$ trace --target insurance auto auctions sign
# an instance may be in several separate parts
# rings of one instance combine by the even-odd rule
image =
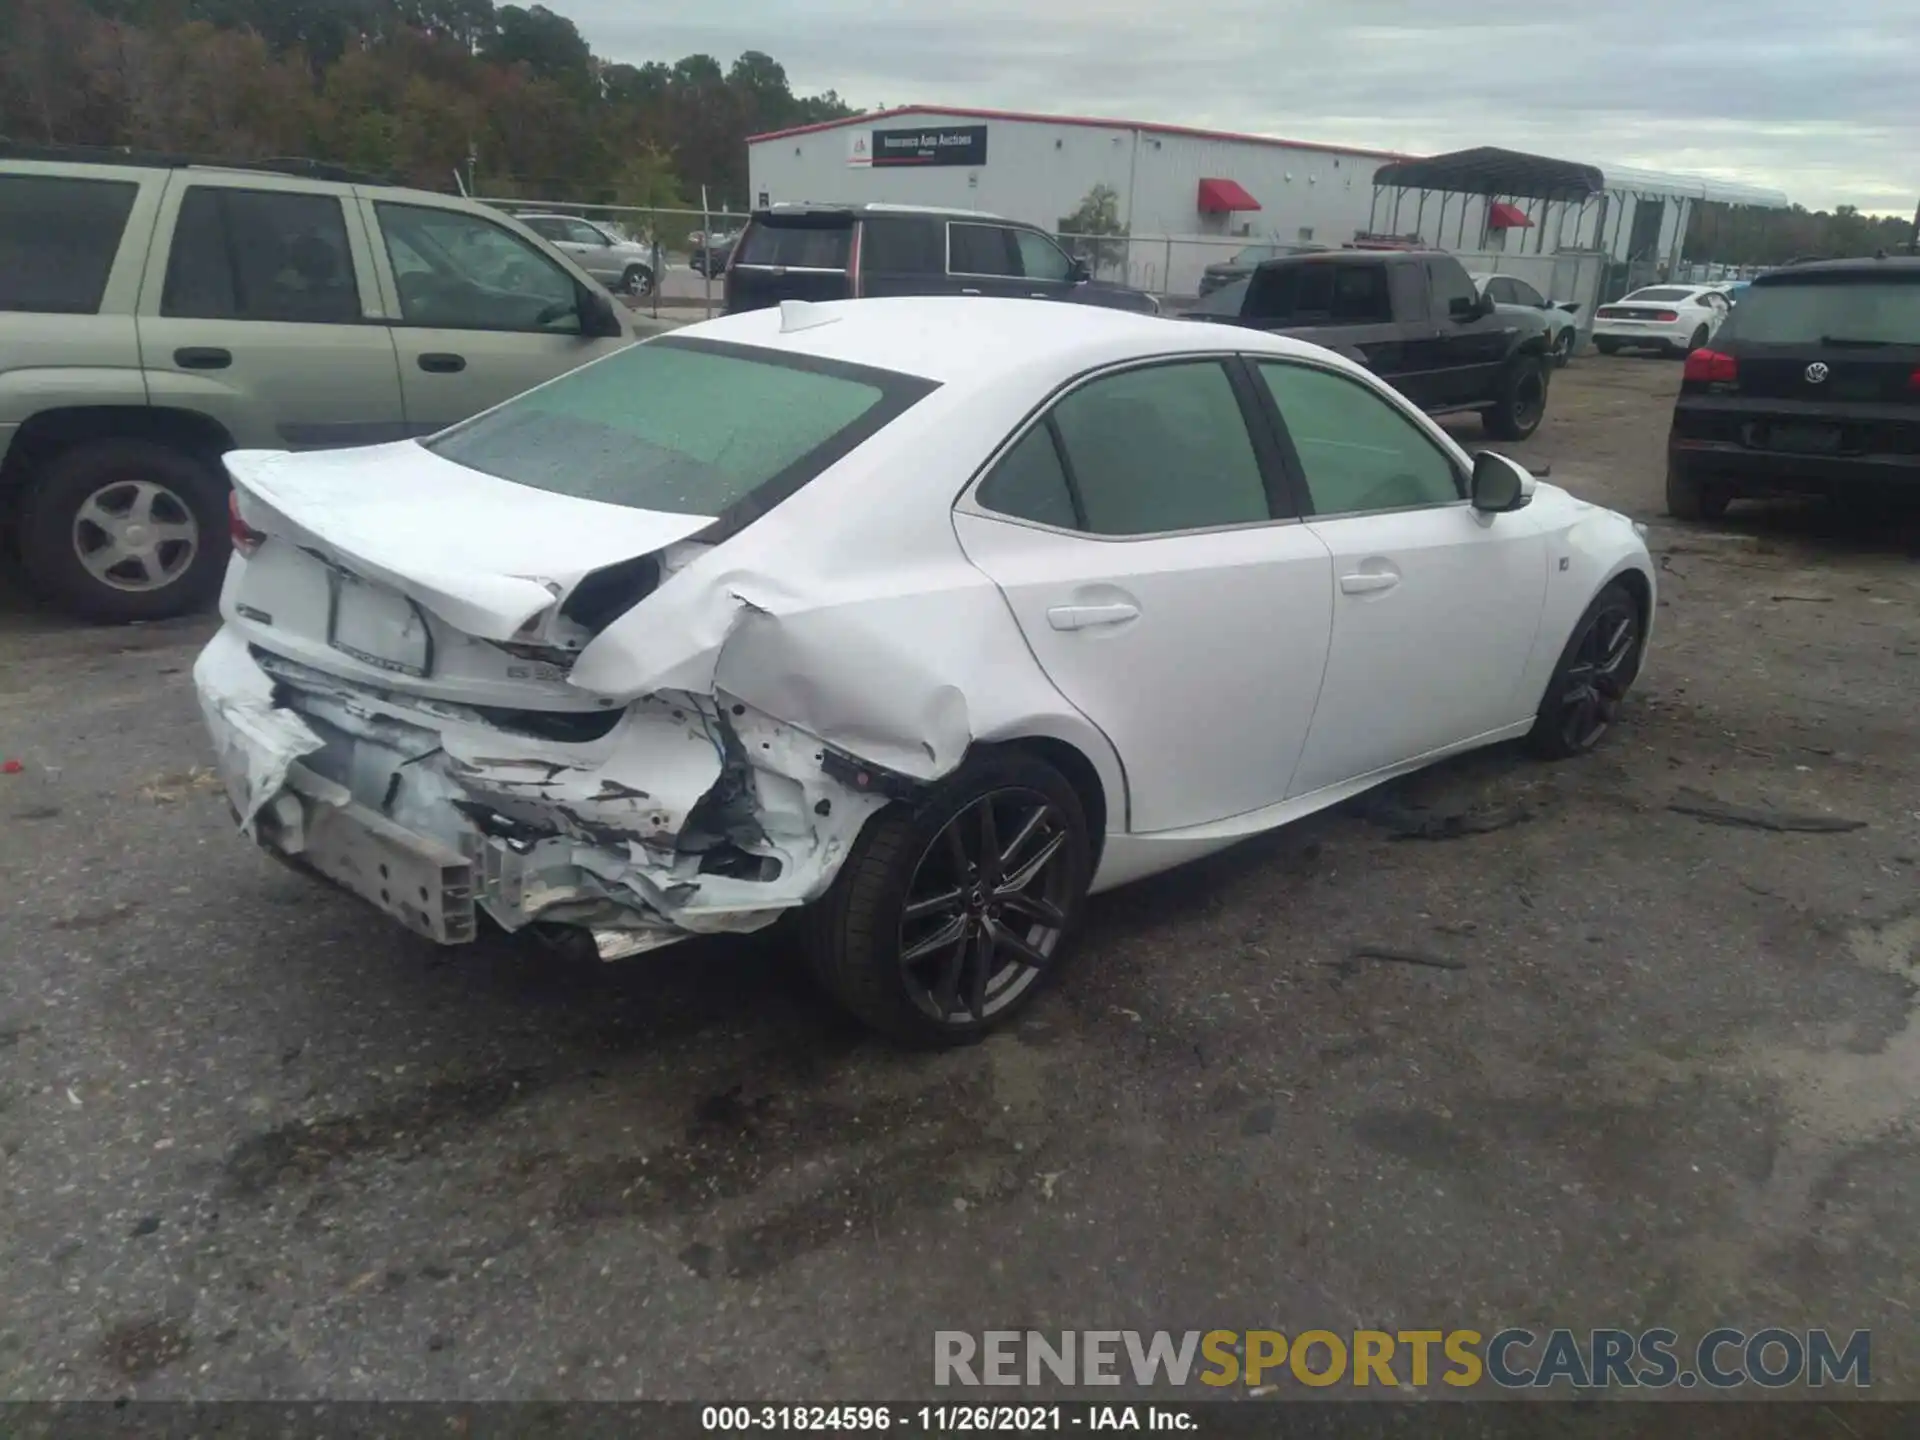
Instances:
[[[876,167],[909,166],[980,166],[987,161],[987,126],[958,126],[872,131],[867,162],[853,159],[852,164],[868,163]]]

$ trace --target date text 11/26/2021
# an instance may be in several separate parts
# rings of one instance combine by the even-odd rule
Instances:
[[[701,1413],[702,1429],[709,1432],[822,1431],[862,1434],[1018,1433],[1023,1432],[1121,1431],[1190,1432],[1199,1427],[1189,1410],[1166,1406],[1121,1404],[1061,1406],[955,1405],[921,1406],[851,1405],[808,1405],[706,1406]]]

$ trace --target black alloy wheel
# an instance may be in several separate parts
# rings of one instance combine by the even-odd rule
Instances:
[[[1581,618],[1557,668],[1530,737],[1537,750],[1554,759],[1580,755],[1594,748],[1610,729],[1639,668],[1644,632],[1637,601],[1625,586],[1617,582],[1604,588]]]

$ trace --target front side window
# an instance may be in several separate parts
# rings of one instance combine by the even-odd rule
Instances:
[[[1019,251],[1014,242],[1014,231],[1002,226],[962,223],[949,224],[949,269],[952,274],[1019,278],[1022,274]]]
[[[0,177],[0,311],[93,315],[99,308],[138,188],[131,182],[72,179],[62,177],[14,175]]]
[[[259,191],[195,185],[182,197],[172,241],[160,313],[174,317],[298,323],[356,323],[363,315],[341,200],[332,196],[280,191]]]
[[[1123,537],[1255,523],[1273,518],[1262,474],[1229,374],[1220,362],[1205,360],[1149,366],[1098,378],[1069,393],[1050,413],[1083,513],[1081,528],[1093,534]]]
[[[548,257],[512,233],[474,214],[431,207],[379,202],[375,209],[394,273],[405,323],[436,328],[515,331],[562,334],[579,332],[578,293],[574,279]]]
[[[595,227],[583,221],[573,220],[567,222],[568,238],[574,243],[591,246],[602,247],[609,245],[612,241]]]
[[[630,347],[561,377],[421,443],[451,462],[531,488],[633,508],[714,517],[772,486],[783,498],[934,388],[931,383],[885,371],[804,361],[783,352],[664,339]]]
[[[1021,229],[1012,231],[1025,278],[1064,284],[1068,279],[1072,262],[1060,248],[1039,232]]]
[[[1429,261],[1427,267],[1437,314],[1444,316],[1468,314],[1478,305],[1478,295],[1466,273],[1456,262],[1444,263]]]
[[[1536,308],[1546,308],[1547,304],[1546,300],[1536,289],[1526,282],[1514,279],[1510,284],[1515,303]]]
[[[1484,284],[1484,292],[1490,299],[1497,303],[1505,304],[1514,302],[1513,282],[1503,277],[1492,277]]]
[[[1457,502],[1461,497],[1459,477],[1451,460],[1406,416],[1368,387],[1345,376],[1303,365],[1264,362],[1259,368],[1296,450],[1315,514],[1326,516],[1412,508]]]

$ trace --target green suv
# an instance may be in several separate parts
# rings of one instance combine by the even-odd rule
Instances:
[[[174,158],[0,147],[0,516],[34,589],[77,614],[104,621],[158,620],[203,605],[219,590],[229,546],[225,451],[349,447],[429,434],[634,340],[628,314],[575,263],[512,218],[462,198],[391,187],[302,160],[229,168]]]

